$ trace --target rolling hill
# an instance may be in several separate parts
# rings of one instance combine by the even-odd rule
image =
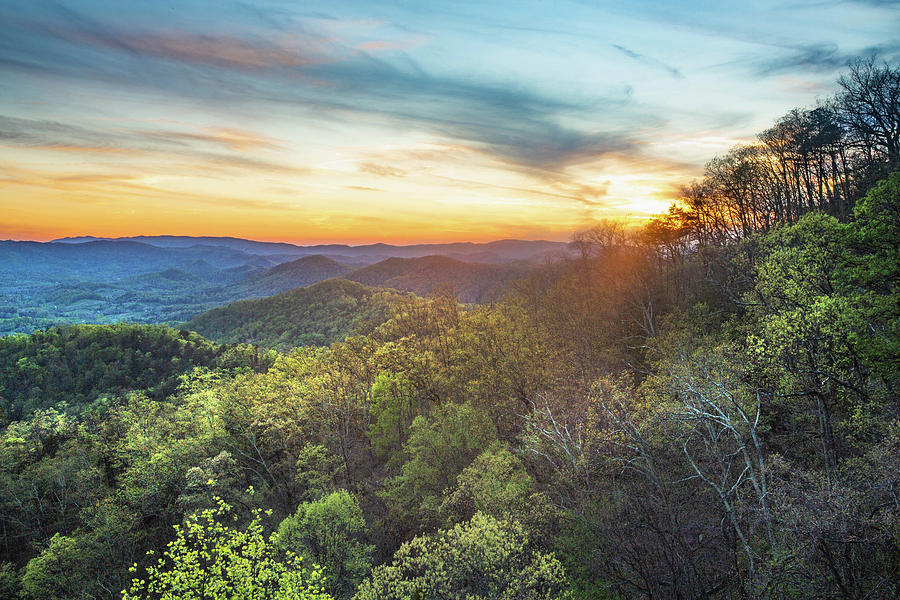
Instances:
[[[540,260],[548,256],[566,254],[568,243],[543,240],[523,240],[507,239],[483,243],[463,242],[428,244],[396,245],[380,243],[352,246],[344,244],[325,244],[305,246],[281,242],[265,242],[229,237],[200,237],[161,235],[112,238],[100,238],[89,236],[62,238],[52,243],[73,245],[98,242],[125,243],[139,243],[161,248],[180,249],[203,247],[215,247],[269,257],[279,262],[290,261],[293,257],[320,254],[346,264],[374,263],[391,257],[406,258],[417,258],[434,255],[442,255],[472,262],[503,262]]]
[[[446,286],[455,292],[460,301],[468,303],[480,303],[498,299],[513,281],[525,277],[533,270],[533,266],[523,263],[494,264],[466,262],[445,256],[428,256],[417,258],[392,258],[349,272],[344,278],[371,286],[390,288],[413,293],[420,296],[427,296]]]
[[[340,276],[350,271],[349,267],[323,255],[311,255],[278,265],[259,274],[252,276],[229,287],[227,294],[242,298],[269,296],[299,287],[304,287],[328,279]]]
[[[331,279],[303,288],[297,288],[271,297],[240,301],[202,313],[182,326],[218,342],[246,342],[281,350],[303,345],[326,345],[352,334],[369,332],[391,316],[394,305],[405,296],[388,290],[377,289],[343,279]]]
[[[405,246],[378,244],[355,246],[336,244],[305,246],[228,238],[173,236],[141,236],[130,238],[105,239],[89,237],[69,238],[53,242],[0,241],[0,335],[30,332],[57,324],[134,322],[178,324],[204,311],[237,300],[267,296],[341,275],[362,283],[429,295],[444,283],[455,289],[463,302],[483,302],[493,298],[513,280],[548,257],[564,255],[568,246],[560,242],[507,240],[485,243],[422,244]]]

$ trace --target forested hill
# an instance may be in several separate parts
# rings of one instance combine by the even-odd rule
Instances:
[[[257,275],[250,277],[232,285],[227,288],[227,295],[236,298],[242,298],[268,296],[296,288],[310,285],[331,278],[340,276],[348,272],[351,268],[323,255],[313,255],[280,264]]]
[[[207,338],[221,342],[246,342],[283,350],[306,345],[326,345],[353,334],[369,333],[377,326],[389,319],[396,304],[405,297],[392,291],[368,287],[355,282],[341,279],[331,279],[308,287],[295,289],[267,298],[241,301],[205,312],[184,324],[185,328],[199,333]]]
[[[113,396],[134,390],[141,390],[160,401],[176,391],[180,377],[196,367],[219,367],[245,365],[260,367],[265,361],[251,349],[222,347],[188,331],[178,331],[161,325],[135,325],[119,324],[110,326],[76,325],[55,327],[29,335],[21,334],[0,338],[0,422],[19,419],[36,410],[48,408],[64,403],[75,409],[106,395]]]
[[[244,342],[285,350],[295,346],[326,345],[355,333],[367,333],[388,319],[405,291],[423,297],[438,293],[450,294],[462,302],[485,302],[499,299],[510,290],[511,284],[535,272],[536,265],[519,263],[499,265],[468,263],[441,256],[433,256],[411,259],[393,258],[348,272],[348,268],[327,257],[304,257],[278,266],[233,287],[243,290],[242,295],[262,295],[261,291],[297,288],[266,298],[240,301],[204,312],[185,323],[184,327],[218,342]],[[308,276],[317,281],[329,273],[343,276],[305,287]]]
[[[412,292],[423,297],[444,289],[453,291],[462,302],[477,303],[498,300],[513,282],[533,272],[537,265],[525,263],[492,264],[465,262],[444,256],[428,256],[419,258],[392,258],[356,270],[343,275],[347,279],[371,286],[383,287]]]

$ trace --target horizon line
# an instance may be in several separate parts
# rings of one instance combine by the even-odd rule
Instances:
[[[67,236],[45,240],[35,239],[2,239],[1,242],[28,242],[44,244],[55,243],[89,243],[93,241],[133,241],[141,243],[139,238],[183,238],[195,240],[231,240],[267,244],[280,244],[297,247],[308,248],[323,246],[344,246],[350,248],[355,248],[380,245],[398,247],[454,245],[485,245],[502,242],[546,243],[563,244],[571,244],[571,239],[565,240],[513,238],[501,238],[484,241],[461,240],[457,241],[434,241],[403,243],[395,243],[378,241],[364,243],[334,242],[304,243],[279,240],[267,240],[230,236],[196,235],[164,234],[143,234],[128,236],[108,237],[85,234],[79,235]]]

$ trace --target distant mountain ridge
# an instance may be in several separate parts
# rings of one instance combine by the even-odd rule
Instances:
[[[323,255],[309,255],[286,263],[282,263],[260,273],[238,282],[228,288],[233,295],[247,298],[254,297],[269,296],[300,287],[304,287],[328,279],[341,276],[350,271],[350,267]]]
[[[0,335],[27,333],[56,324],[133,322],[179,324],[204,311],[242,299],[264,297],[340,276],[369,285],[428,295],[442,285],[454,288],[463,302],[487,302],[533,266],[569,253],[569,246],[563,242],[510,240],[481,243],[423,244],[404,246],[377,244],[354,246],[337,244],[302,247],[284,243],[225,238],[173,236],[138,236],[131,238],[104,239],[85,236],[52,242],[0,241]]]
[[[544,240],[528,240],[506,239],[489,242],[461,242],[403,245],[379,243],[362,245],[328,244],[305,246],[282,242],[267,242],[231,237],[183,236],[161,235],[157,236],[136,236],[112,238],[85,236],[59,238],[47,243],[76,244],[100,241],[113,242],[135,242],[163,248],[188,248],[196,246],[219,246],[256,254],[337,255],[348,257],[372,257],[372,262],[389,257],[413,258],[434,255],[442,255],[454,257],[469,257],[480,262],[503,262],[517,260],[529,260],[554,252],[565,253],[569,243]]]

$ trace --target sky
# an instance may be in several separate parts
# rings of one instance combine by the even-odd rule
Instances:
[[[900,2],[873,0],[849,2],[779,0],[770,2],[428,1],[76,0],[0,0],[0,239],[48,240],[64,236],[221,235],[302,243],[410,243],[505,239],[561,239],[601,218],[623,218],[638,223],[667,208],[683,185],[702,174],[706,161],[753,137],[793,108],[811,106],[835,92],[837,78],[853,58],[875,55],[894,62],[900,54]]]

